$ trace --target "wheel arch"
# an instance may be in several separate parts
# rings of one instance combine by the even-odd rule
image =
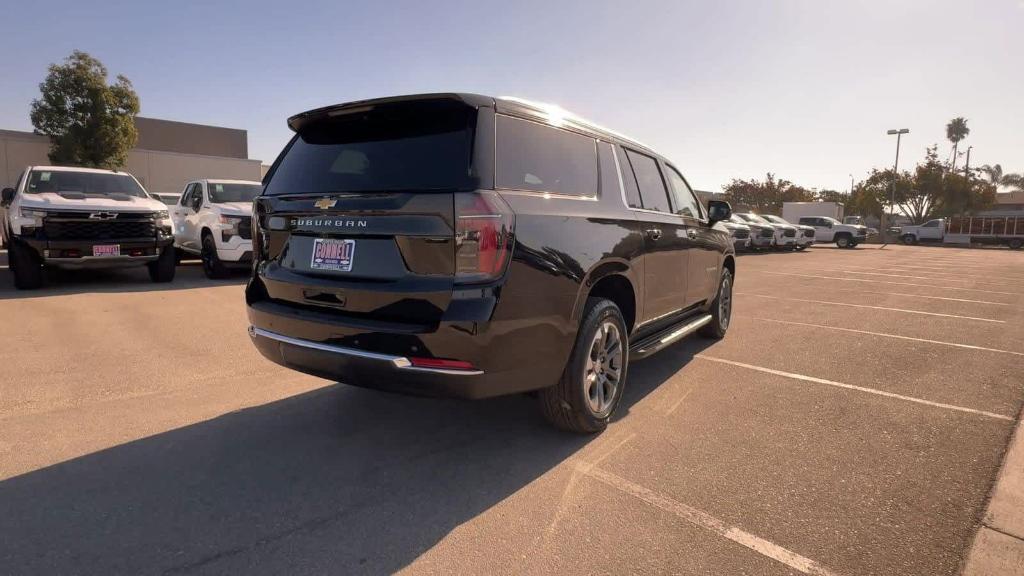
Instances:
[[[575,304],[573,315],[574,322],[578,324],[588,298],[593,297],[600,297],[609,299],[619,307],[627,327],[627,332],[631,332],[636,325],[639,303],[632,269],[626,262],[615,260],[601,263],[595,266],[585,277]]]

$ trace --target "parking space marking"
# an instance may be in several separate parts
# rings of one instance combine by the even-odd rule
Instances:
[[[920,272],[914,269],[932,269],[932,267],[924,267],[895,264],[887,267],[846,266],[845,268],[878,271],[901,272],[908,272],[925,273],[930,274],[929,278],[942,280],[951,279],[962,279],[960,278],[946,278],[946,276],[959,276],[950,272],[948,268],[936,269],[943,271],[934,273],[926,272]],[[1024,277],[1016,276],[987,276],[991,279],[1013,281],[1024,281]],[[985,267],[984,270],[991,270],[991,267]],[[960,265],[956,268],[962,268]]]
[[[996,323],[1005,323],[1005,320],[957,315],[933,312],[860,304],[830,301],[784,297],[743,292],[737,292],[734,294],[782,300],[832,305],[841,306],[863,308],[898,312],[949,318]]]
[[[825,325],[809,323],[781,320],[769,318],[748,316],[738,316],[741,318],[748,318],[754,320],[784,324],[834,330],[873,336],[878,336],[939,345],[982,351],[1020,356],[1024,356],[1024,352],[1018,352],[971,345],[927,339],[899,335]]]
[[[858,278],[838,277],[826,276],[764,270],[749,270],[749,272],[756,272],[768,274],[835,280],[887,284],[911,286],[924,287],[935,289],[969,291],[1014,296],[1019,296],[1019,293],[987,290],[982,289],[959,287],[942,286],[931,284],[912,283]]]
[[[931,401],[924,399],[871,388],[838,382],[825,379],[768,368],[701,354],[697,354],[693,358],[730,365],[792,379],[862,392],[948,410],[963,412],[1000,420],[1013,421],[1014,417],[976,409]]]
[[[761,555],[774,560],[802,573],[820,576],[838,576],[838,574],[822,566],[817,562],[734,526],[729,526],[724,522],[702,511],[677,501],[591,464],[581,463],[578,468],[587,476],[671,514],[698,527],[714,533],[743,546]]]
[[[1002,286],[1001,283],[958,278],[937,278],[934,276],[922,276],[899,274],[891,274],[879,272],[873,272],[845,269],[836,270],[834,269],[822,269],[823,272],[837,272],[851,274],[855,274],[914,279],[965,282],[972,282],[976,284],[981,284],[997,286]]]
[[[998,302],[950,297],[902,293],[883,292],[854,289],[830,288],[831,290],[860,293],[864,294],[887,295],[903,297],[921,298],[948,301],[989,305],[1004,306],[1012,306],[1013,304],[1002,302]]]

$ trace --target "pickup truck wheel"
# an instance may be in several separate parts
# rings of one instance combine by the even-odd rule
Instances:
[[[228,277],[230,273],[229,269],[221,262],[217,254],[215,242],[211,234],[205,234],[202,239],[202,244],[201,257],[204,274],[211,279],[222,279]]]
[[[701,335],[708,338],[719,339],[724,337],[730,324],[732,307],[732,292],[733,280],[731,271],[727,268],[723,270],[717,295],[711,306],[712,321],[705,325],[697,332]]]
[[[1017,238],[1009,239],[1008,246],[1010,249],[1017,250],[1021,249],[1024,244],[1024,240]]]
[[[906,234],[901,237],[902,243],[906,245],[912,245],[917,243],[917,239],[915,235],[911,234]]]
[[[851,237],[847,234],[836,235],[835,242],[838,248],[849,248],[852,242]]]
[[[589,297],[573,350],[562,376],[557,384],[539,391],[539,399],[542,413],[549,422],[560,429],[580,433],[596,433],[604,430],[621,399],[626,379],[628,363],[628,335],[621,312],[611,300]]]
[[[28,290],[40,288],[43,282],[43,272],[41,263],[38,256],[32,250],[15,242],[10,245],[8,253],[10,261],[9,265],[14,277],[14,286],[20,290]]]
[[[158,283],[162,283],[171,282],[174,278],[176,271],[176,254],[175,250],[171,245],[163,249],[157,260],[147,264],[149,275],[152,281]]]

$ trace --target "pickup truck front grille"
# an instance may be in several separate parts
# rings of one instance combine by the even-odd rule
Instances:
[[[803,232],[803,236],[806,237],[814,237],[815,235],[815,230],[804,230]]]
[[[763,238],[769,238],[773,236],[774,234],[774,230],[766,228],[760,230],[759,236]]]
[[[117,220],[95,221],[71,220],[54,220],[47,218],[44,222],[43,228],[48,240],[108,240],[124,238],[139,238],[155,236],[156,230],[153,222],[144,220]]]
[[[796,236],[796,230],[794,229],[786,229],[783,231],[784,237],[791,238],[792,238]]]
[[[748,238],[750,234],[749,230],[737,229],[732,232],[733,237],[737,239],[744,239]]]

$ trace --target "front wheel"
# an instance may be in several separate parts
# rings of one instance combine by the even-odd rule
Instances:
[[[9,246],[9,266],[13,274],[15,287],[20,290],[28,290],[41,288],[43,281],[43,274],[42,265],[38,256],[32,249],[14,242]]]
[[[724,338],[731,320],[733,275],[729,268],[724,268],[717,295],[711,306],[712,320],[699,330],[699,334],[705,337],[716,339]]]
[[[589,297],[573,350],[561,378],[557,384],[539,391],[539,399],[542,413],[549,422],[560,429],[580,433],[593,433],[603,431],[621,399],[626,379],[628,363],[628,333],[620,310],[611,300]]]
[[[851,247],[851,238],[847,235],[841,235],[836,237],[836,244],[838,248],[843,248],[843,249]]]
[[[157,260],[147,264],[149,275],[152,281],[156,283],[165,283],[173,281],[176,271],[176,255],[175,250],[171,245],[163,249]]]
[[[205,234],[202,239],[201,256],[203,270],[206,277],[212,279],[222,279],[230,276],[230,270],[223,264],[218,255],[215,242],[211,234]]]

